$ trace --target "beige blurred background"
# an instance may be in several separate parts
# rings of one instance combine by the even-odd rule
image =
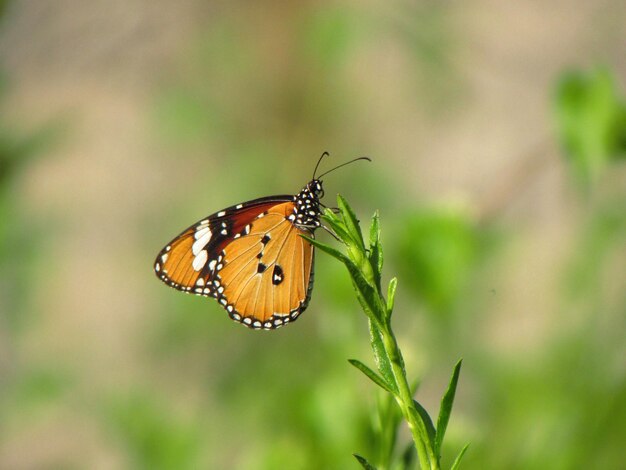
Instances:
[[[0,288],[0,468],[357,468],[351,453],[369,453],[365,423],[376,393],[344,360],[351,357],[369,358],[367,332],[344,272],[320,255],[313,300],[302,320],[278,333],[252,333],[228,321],[217,305],[164,288],[151,272],[153,257],[172,236],[191,223],[230,204],[269,194],[295,193],[305,184],[321,151],[330,150],[334,163],[367,154],[374,162],[326,177],[327,204],[338,191],[353,202],[363,220],[380,208],[390,277],[400,270],[399,335],[412,376],[421,377],[420,400],[434,414],[456,357],[466,358],[450,430],[448,460],[468,441],[466,468],[619,468],[617,438],[626,436],[625,421],[600,425],[613,415],[626,419],[625,408],[593,409],[591,418],[572,419],[570,402],[593,406],[624,394],[625,370],[623,334],[625,255],[621,241],[601,249],[598,286],[581,301],[568,292],[569,272],[585,242],[589,221],[624,196],[624,166],[607,173],[590,194],[581,194],[573,181],[555,134],[554,91],[560,75],[569,69],[610,68],[623,95],[626,66],[626,5],[621,1],[447,2],[346,2],[65,1],[5,1],[0,37],[2,134],[41,140],[4,186],[7,239]],[[424,303],[399,262],[407,215],[425,209],[456,215],[475,231],[488,230],[494,245],[469,261],[453,307],[442,313]],[[608,434],[587,450],[578,444],[596,425]],[[575,377],[605,367],[604,379]],[[596,383],[593,393],[583,384]]]

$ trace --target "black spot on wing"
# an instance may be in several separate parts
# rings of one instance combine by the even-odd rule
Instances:
[[[283,271],[280,265],[276,264],[275,263],[272,275],[272,282],[274,285],[278,285],[282,282],[284,278]]]

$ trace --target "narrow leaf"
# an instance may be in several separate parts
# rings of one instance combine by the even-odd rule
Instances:
[[[360,229],[359,222],[355,214],[352,209],[344,198],[339,194],[337,198],[339,208],[346,228],[351,235],[355,243],[364,251],[365,249],[362,234]]]
[[[380,240],[380,230],[379,217],[379,213],[377,210],[372,217],[372,221],[370,227],[370,236],[369,240],[370,246],[379,244]]]
[[[374,322],[379,325],[383,323],[386,315],[385,308],[376,290],[366,279],[359,269],[349,258],[345,257],[343,261],[348,270],[358,294],[362,297],[360,300],[363,307],[366,311],[366,313],[372,313]]]
[[[376,212],[372,218],[370,229],[369,250],[369,257],[370,263],[374,271],[376,284],[380,287],[380,282],[383,264],[383,255],[382,246],[380,242],[380,229],[378,212]]]
[[[393,311],[395,300],[395,296],[397,285],[397,278],[393,277],[390,281],[388,286],[387,301],[387,315],[389,319]]]
[[[451,470],[457,470],[459,467],[462,458],[467,450],[469,446],[468,442],[462,449],[454,461],[451,467]]]
[[[334,248],[315,239],[302,235],[300,236],[316,247],[342,262],[346,259],[345,255],[338,250]]]
[[[327,213],[322,217],[331,230],[337,235],[344,244],[352,243],[352,239],[350,235],[346,229],[342,221],[333,214],[331,218]]]
[[[365,470],[378,470],[373,465],[368,462],[365,458],[357,454],[353,454],[354,456],[361,465]]]
[[[383,251],[382,246],[383,245],[379,244],[372,248],[371,249],[371,264],[375,271],[377,278],[377,284],[381,285],[380,284],[380,280],[382,276],[383,260]]]
[[[454,400],[462,363],[460,359],[455,366],[448,388],[442,399],[437,424],[437,431],[435,443],[435,451],[437,455],[440,455],[442,445],[446,430],[450,417]]]
[[[331,220],[336,222],[340,222],[341,220],[337,213],[330,208],[325,208],[323,217]]]
[[[355,359],[349,359],[348,361],[356,368],[362,372],[371,380],[386,391],[393,394],[394,393],[391,386],[387,382],[368,367],[361,362]]]
[[[430,443],[429,447],[434,443],[436,432],[435,428],[429,415],[427,411],[423,408],[421,404],[415,400],[412,401],[418,414],[425,426],[428,436]]]
[[[341,252],[327,245],[309,237],[302,236],[314,246],[336,258],[343,262],[346,266],[359,296],[359,301],[366,312],[376,322],[380,324],[386,316],[385,308],[377,294],[375,288],[368,282],[354,262]]]
[[[397,387],[393,373],[391,363],[383,344],[381,333],[377,325],[371,321],[369,322],[370,332],[370,337],[372,350],[374,354],[375,360],[379,371],[386,381],[387,383],[391,385],[395,395],[397,392]]]

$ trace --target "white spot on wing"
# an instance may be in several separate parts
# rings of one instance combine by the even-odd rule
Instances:
[[[225,215],[226,213],[225,211],[221,211],[217,213],[217,217],[221,217]]]
[[[194,238],[197,240],[204,236],[206,233],[210,233],[210,230],[208,226],[204,226],[203,228],[196,230],[196,232],[194,234]]]
[[[243,204],[239,204],[234,208],[239,209],[241,209],[243,206]]]
[[[192,252],[196,257],[199,253],[199,252],[203,250],[209,242],[211,238],[211,232],[209,232],[207,227],[207,231],[199,238],[193,243],[192,248]]]
[[[192,266],[195,271],[200,271],[204,266],[205,265],[208,258],[208,254],[206,250],[201,250],[195,257],[192,263]]]

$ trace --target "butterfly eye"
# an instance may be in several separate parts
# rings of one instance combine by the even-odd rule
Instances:
[[[322,198],[324,195],[324,191],[322,185],[320,181],[313,181],[309,187],[309,188],[318,198]]]

